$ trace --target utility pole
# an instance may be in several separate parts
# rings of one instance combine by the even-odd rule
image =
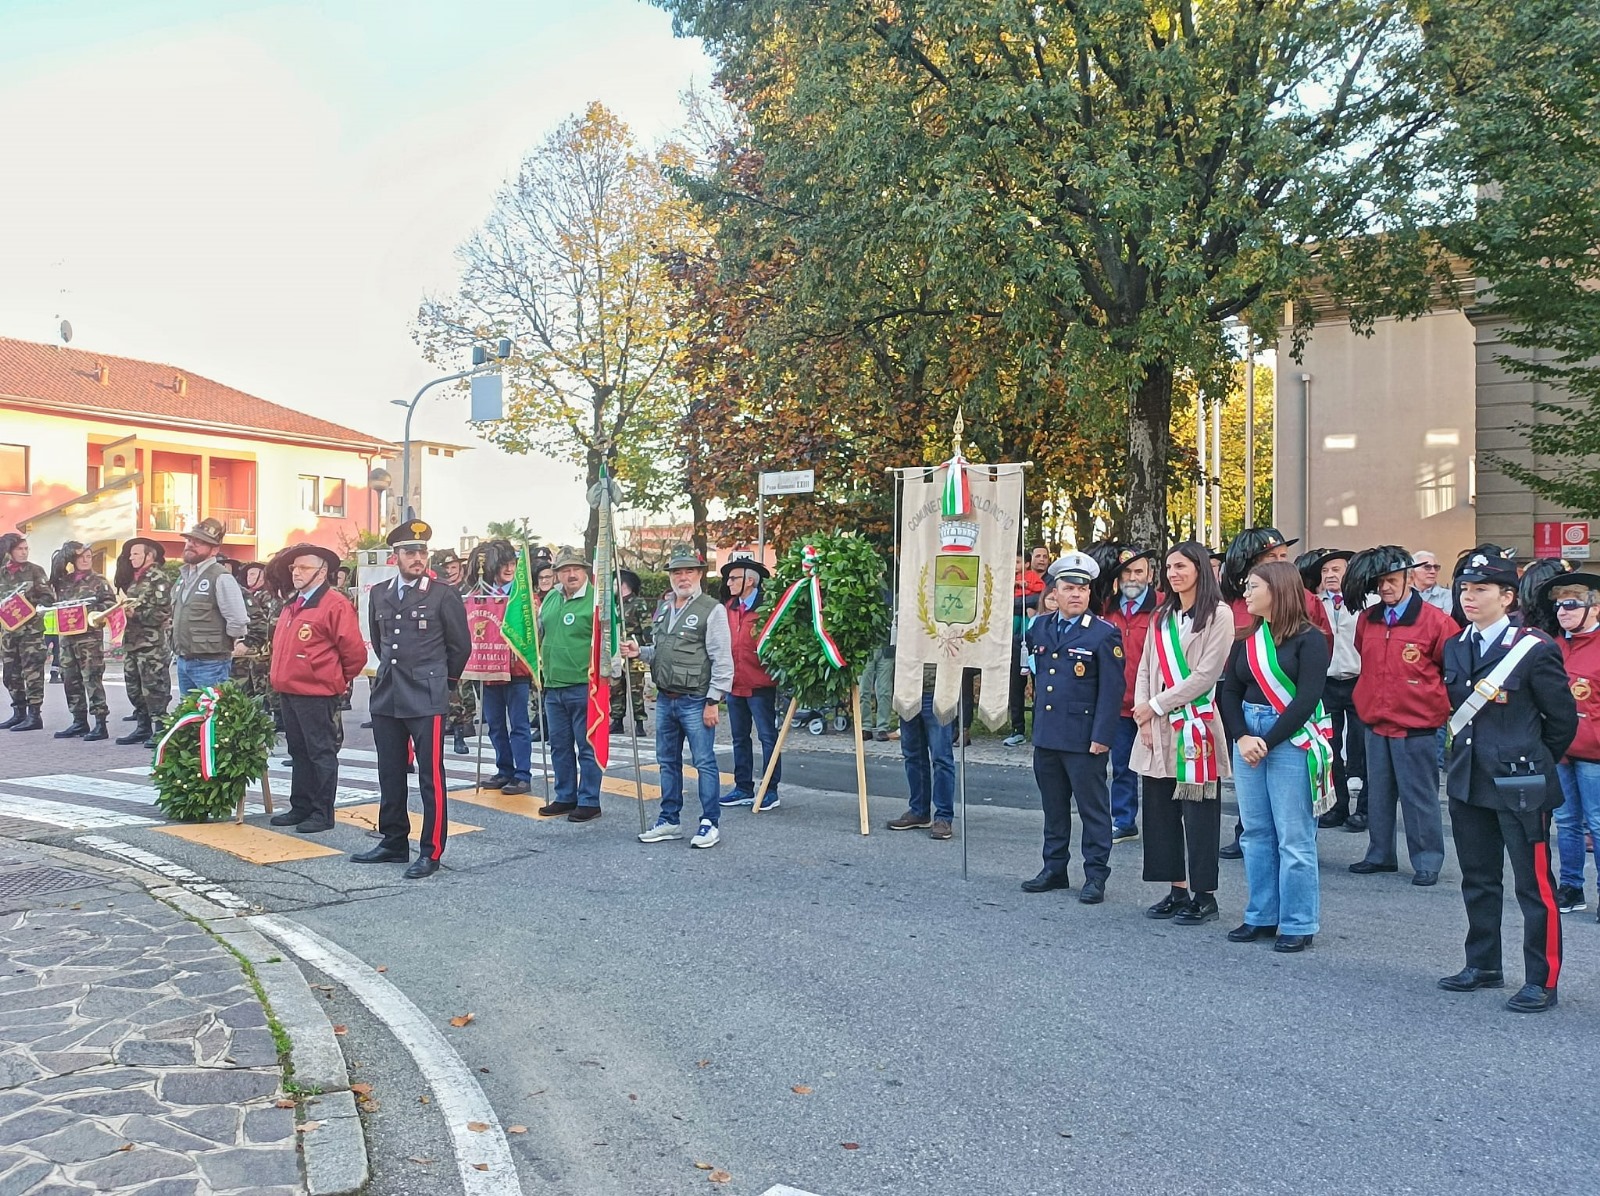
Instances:
[[[415,518],[410,488],[411,472],[411,425],[416,406],[426,392],[436,386],[465,378],[493,372],[501,368],[501,362],[510,356],[512,344],[509,338],[500,338],[497,344],[494,361],[489,361],[489,350],[482,346],[474,346],[472,352],[472,366],[468,369],[435,379],[424,385],[409,403],[402,400],[391,400],[394,405],[406,407],[407,411],[404,428],[402,466],[402,484],[400,493],[401,519]]]

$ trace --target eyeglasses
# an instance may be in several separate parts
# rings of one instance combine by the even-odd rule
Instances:
[[[1440,565],[1433,563],[1425,563],[1414,566],[1415,569],[1423,571],[1431,571],[1436,572],[1440,570]]]
[[[1587,599],[1567,598],[1554,601],[1553,605],[1557,611],[1569,612],[1588,608],[1593,604]]]

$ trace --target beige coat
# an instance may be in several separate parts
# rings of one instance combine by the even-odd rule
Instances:
[[[1203,632],[1196,636],[1187,620],[1180,620],[1180,643],[1191,672],[1190,679],[1168,689],[1163,684],[1155,643],[1164,614],[1160,614],[1151,622],[1135,683],[1134,706],[1151,701],[1158,714],[1148,726],[1153,730],[1154,750],[1145,746],[1142,732],[1136,739],[1130,758],[1130,769],[1143,776],[1170,779],[1175,775],[1176,736],[1168,715],[1217,685],[1234,641],[1234,625],[1230,607],[1221,603]],[[1220,711],[1214,716],[1219,776],[1230,776],[1229,754],[1224,744]]]

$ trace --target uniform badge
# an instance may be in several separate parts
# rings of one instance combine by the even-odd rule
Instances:
[[[309,641],[312,637],[312,626],[308,623],[302,623],[297,632],[297,638],[302,642]]]
[[[1122,647],[1119,645],[1113,647],[1113,655],[1118,658],[1123,658],[1124,655]]]
[[[1086,676],[1086,667],[1084,663],[1080,661],[1074,665],[1074,672],[1076,676],[1081,677]]]
[[[575,615],[570,612],[563,615],[563,624],[567,626],[572,626],[575,621]]]
[[[698,626],[699,622],[699,615],[691,614],[685,618],[684,622],[686,627],[691,629]]]
[[[1577,678],[1570,684],[1570,691],[1575,701],[1581,702],[1585,701],[1591,696],[1592,690],[1590,681],[1585,678]]]
[[[1414,643],[1407,643],[1402,651],[1402,660],[1409,664],[1414,664],[1421,660],[1422,654],[1419,646]]]
[[[196,593],[208,593],[211,588],[211,583],[209,578],[201,578],[197,584],[196,589]]]
[[[1509,694],[1505,689],[1500,689],[1496,691],[1493,701],[1499,704],[1507,704],[1509,701]]]

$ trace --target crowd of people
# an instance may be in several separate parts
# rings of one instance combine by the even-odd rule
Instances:
[[[1146,916],[1195,927],[1218,919],[1219,859],[1244,860],[1243,919],[1226,937],[1301,953],[1322,928],[1316,836],[1335,829],[1368,836],[1356,875],[1398,872],[1402,825],[1412,886],[1436,886],[1446,858],[1439,775],[1442,769],[1468,920],[1465,969],[1438,982],[1454,991],[1504,986],[1500,938],[1503,862],[1509,858],[1524,922],[1525,984],[1507,1006],[1533,1012],[1556,1005],[1564,914],[1585,910],[1585,863],[1600,821],[1600,577],[1551,560],[1519,566],[1512,553],[1487,543],[1462,554],[1446,587],[1435,555],[1394,546],[1309,551],[1290,561],[1291,540],[1268,527],[1245,529],[1222,554],[1190,541],[1167,550],[1111,543],[1055,558],[1042,545],[1017,561],[1009,746],[1030,741],[1045,825],[1042,870],[1021,886],[1031,894],[1069,887],[1073,808],[1080,819],[1081,903],[1103,902],[1115,843],[1144,839],[1143,879],[1169,886]],[[107,740],[102,622],[120,607],[132,730],[117,743],[154,745],[169,701],[172,663],[181,693],[233,680],[276,714],[294,765],[289,808],[272,821],[310,835],[332,828],[342,713],[368,655],[344,565],[325,547],[294,544],[266,563],[226,561],[220,524],[206,519],[184,533],[183,565],[171,579],[160,543],[137,537],[124,545],[109,583],[84,544],[63,545],[46,574],[19,533],[0,537],[0,646],[13,712],[0,729],[39,730],[49,648],[38,612],[80,606],[89,616],[60,640],[60,671],[73,721],[56,736]],[[704,592],[705,561],[683,545],[668,560],[669,590],[648,614],[634,573],[619,573],[624,623],[620,661],[603,665],[611,732],[643,731],[650,678],[662,801],[643,843],[682,839],[686,746],[700,802],[690,846],[716,846],[722,809],[754,805],[779,807],[778,686],[756,650],[768,567],[745,554],[724,563],[719,598]],[[412,519],[388,536],[398,576],[371,589],[364,614],[377,660],[369,704],[380,779],[380,844],[354,860],[405,863],[408,878],[437,870],[448,825],[441,753],[451,736],[459,753],[478,717],[473,687],[460,682],[471,652],[464,595],[509,593],[518,582],[518,550],[505,540],[479,545],[469,558],[429,549],[430,527]],[[601,817],[602,770],[595,751],[594,570],[580,550],[566,548],[527,561],[539,651],[478,691],[496,770],[482,785],[512,797],[530,792],[532,743],[547,743],[554,793],[538,813],[582,824]],[[888,711],[893,642],[872,654],[858,717],[866,734],[900,741],[910,801],[888,827],[953,837],[956,743],[970,731],[970,681],[964,685],[965,719],[945,724],[934,715],[932,668],[926,669],[922,710],[903,720]],[[733,789],[723,794],[714,740],[725,701],[733,742]],[[419,857],[411,860],[407,795],[414,771],[424,808]],[[1240,814],[1231,839],[1222,837],[1222,782],[1230,778]],[[1551,827],[1556,830],[1560,877],[1551,870]]]

